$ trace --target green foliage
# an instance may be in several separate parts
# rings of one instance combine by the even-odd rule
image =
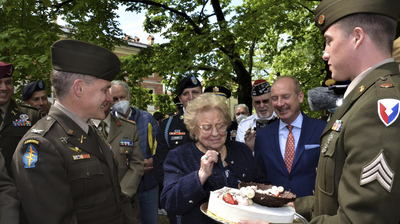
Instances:
[[[22,1],[14,0],[12,1],[3,1],[0,7],[0,38],[0,61],[13,64],[15,68],[13,75],[15,85],[20,85],[16,90],[15,98],[20,98],[22,90],[22,85],[38,79],[43,79],[46,84],[50,84],[48,75],[51,70],[50,53],[50,47],[52,43],[58,39],[57,35],[62,33],[59,27],[50,20],[56,14],[46,6],[39,4],[32,0],[28,0]]]
[[[306,96],[309,89],[320,86],[325,77],[325,64],[321,58],[323,51],[323,38],[314,24],[313,17],[313,10],[319,2],[315,1],[275,0],[245,0],[242,5],[234,7],[230,6],[230,0],[195,1],[187,0],[123,0],[128,7],[128,11],[146,10],[145,30],[149,32],[161,32],[164,37],[171,41],[166,44],[155,45],[143,50],[136,56],[129,58],[137,65],[132,72],[146,74],[157,73],[164,77],[163,81],[171,92],[174,92],[177,82],[185,75],[189,73],[196,73],[201,75],[206,87],[212,85],[224,85],[234,91],[233,95],[238,97],[240,103],[245,103],[251,108],[251,80],[262,78],[266,79],[272,83],[280,75],[292,75],[299,79],[301,83]],[[322,112],[311,112],[308,106],[307,98],[301,108],[310,116],[319,117]]]
[[[171,96],[167,94],[155,94],[155,98],[154,103],[155,101],[155,106],[159,108],[158,111],[164,115],[168,115],[167,114],[177,111],[175,109],[175,104],[174,106],[173,100]]]

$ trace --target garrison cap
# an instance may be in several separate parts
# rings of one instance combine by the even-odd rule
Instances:
[[[258,79],[260,80],[256,80],[253,85],[252,96],[258,96],[271,92],[271,88],[270,83],[263,79]]]
[[[34,92],[45,90],[45,85],[43,81],[41,80],[39,80],[35,82],[32,82],[24,86],[22,92],[22,98],[23,100],[27,100],[31,97]]]
[[[182,93],[184,89],[189,88],[193,88],[199,86],[201,86],[201,82],[194,76],[189,76],[191,77],[186,77],[179,81],[178,87],[177,96],[180,96]]]
[[[363,13],[379,14],[388,16],[392,18],[397,21],[399,16],[400,2],[399,0],[323,0],[317,7],[314,14],[315,14],[314,20],[316,25],[320,30],[323,33],[334,23],[344,17],[349,15]]]
[[[0,79],[2,78],[11,77],[14,70],[14,68],[12,64],[11,63],[7,63],[9,64],[0,61]]]
[[[400,64],[400,37],[398,38],[394,41],[393,50],[393,58],[394,58],[396,62]]]
[[[231,91],[228,89],[222,86],[209,86],[211,87],[207,87],[204,91],[204,93],[214,93],[214,94],[219,96],[223,96],[227,98],[230,98],[231,94]]]
[[[92,76],[110,81],[112,81],[120,71],[120,60],[114,53],[102,47],[89,43],[76,40],[67,39],[63,40],[60,40],[54,43],[51,47],[51,52],[53,69],[68,72]]]

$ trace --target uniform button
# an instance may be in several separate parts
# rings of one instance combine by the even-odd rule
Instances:
[[[176,144],[178,144],[177,140],[175,143]]]
[[[53,120],[52,119],[52,117],[48,116],[47,119],[49,121]]]
[[[388,79],[386,77],[382,77],[380,78],[382,81],[386,81]]]
[[[292,177],[289,177],[289,181],[293,180],[292,179]]]

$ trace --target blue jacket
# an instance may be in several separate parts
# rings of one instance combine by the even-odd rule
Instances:
[[[158,126],[156,121],[150,113],[130,106],[132,112],[128,119],[136,122],[137,129],[139,133],[140,141],[140,145],[143,156],[144,159],[148,159],[154,156],[151,154],[148,137],[148,124],[150,123],[152,127],[153,139],[153,145],[158,131]],[[152,189],[158,185],[158,183],[155,178],[154,171],[153,169],[152,171],[143,175],[141,182],[138,189],[138,193]],[[116,111],[112,110],[111,113],[119,118]]]
[[[325,121],[320,120],[309,117],[303,113],[303,120],[300,137],[295,153],[292,169],[290,175],[288,172],[281,153],[279,141],[279,126],[280,122],[273,122],[266,127],[259,130],[256,137],[254,150],[256,159],[262,171],[267,175],[267,179],[274,185],[283,186],[285,190],[289,190],[297,195],[297,197],[312,195],[315,188],[316,168],[318,165],[320,151],[319,138],[326,125]]]
[[[178,223],[189,223],[196,224],[214,223],[216,222],[209,218],[200,211],[200,206],[209,200],[210,191],[216,190],[228,185],[223,166],[220,158],[213,168],[213,173],[202,187],[198,175],[198,171],[200,167],[201,158],[204,154],[196,146],[194,142],[189,142],[170,151],[168,154],[164,164],[164,188],[161,194],[161,203],[169,215],[178,215]],[[229,165],[230,169],[237,174],[241,182],[255,182],[268,184],[266,177],[261,171],[257,165],[255,160],[250,150],[245,144],[234,141],[226,141],[227,152],[227,156],[225,160]],[[238,186],[229,186],[233,188]]]

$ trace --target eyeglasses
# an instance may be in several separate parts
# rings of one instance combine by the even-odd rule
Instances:
[[[205,124],[201,126],[198,127],[203,130],[203,132],[208,134],[212,132],[214,126],[215,126],[217,131],[220,132],[226,131],[227,125],[223,122],[219,122],[221,123],[218,123],[214,125],[209,124]]]
[[[269,99],[265,99],[261,101],[254,101],[254,104],[259,105],[260,105],[262,101],[263,104],[269,104],[270,99],[269,101]]]

